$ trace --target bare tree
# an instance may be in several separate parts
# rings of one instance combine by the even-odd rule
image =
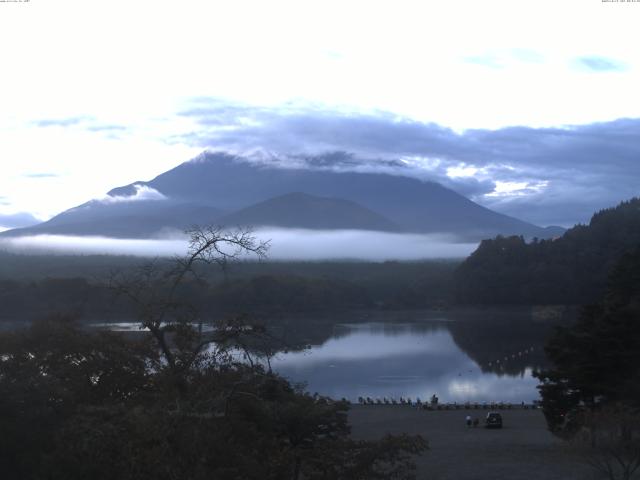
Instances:
[[[117,293],[126,297],[133,303],[141,328],[149,331],[156,341],[166,364],[173,373],[178,375],[190,369],[204,348],[211,344],[218,346],[220,355],[229,341],[247,332],[250,328],[238,318],[232,318],[220,323],[211,335],[203,336],[202,331],[202,321],[194,305],[181,299],[180,288],[190,276],[201,282],[199,273],[202,266],[215,266],[225,269],[229,263],[247,257],[253,257],[261,260],[265,258],[269,247],[269,241],[259,241],[250,229],[224,230],[220,227],[195,227],[187,231],[189,242],[187,254],[182,257],[176,257],[169,267],[157,260],[142,266],[132,272],[112,274],[109,284]]]

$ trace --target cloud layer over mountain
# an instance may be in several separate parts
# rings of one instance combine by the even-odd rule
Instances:
[[[132,186],[136,189],[133,195],[120,196],[106,195],[96,200],[103,203],[117,203],[124,202],[145,201],[166,200],[166,197],[160,192],[150,187],[143,185],[136,184]]]
[[[327,231],[292,229],[267,229],[255,231],[255,236],[261,240],[270,240],[271,247],[267,257],[272,260],[316,260],[339,259],[382,261],[389,260],[413,260],[443,258],[464,258],[476,248],[477,243],[461,243],[453,236],[371,232],[359,230],[337,230]],[[187,247],[187,238],[177,232],[174,236],[154,240],[67,236],[57,235],[42,235],[11,238],[0,239],[0,249],[18,253],[101,254],[133,255],[146,257],[183,255]]]
[[[604,123],[554,128],[511,127],[495,130],[468,130],[460,132],[434,124],[408,120],[386,113],[356,114],[293,106],[279,110],[247,107],[209,99],[200,99],[180,114],[195,121],[197,126],[193,131],[174,140],[205,148],[230,151],[260,159],[301,166],[310,158],[325,159],[328,152],[335,154],[332,168],[369,171],[379,170],[438,181],[488,207],[535,223],[571,225],[577,221],[586,222],[592,212],[639,194],[636,180],[640,175],[640,119],[625,119]]]

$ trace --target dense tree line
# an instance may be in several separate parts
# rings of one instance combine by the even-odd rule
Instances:
[[[134,267],[140,263],[141,257],[121,255],[74,255],[24,251],[22,254],[0,249],[0,279],[35,281],[45,278],[103,278],[115,269],[124,269]],[[150,252],[150,258],[154,256]]]
[[[552,431],[570,430],[579,426],[570,422],[576,419],[575,413],[583,409],[595,409],[607,404],[623,402],[640,409],[640,318],[640,247],[622,256],[610,275],[606,294],[601,302],[584,307],[576,324],[568,327],[560,327],[544,349],[553,367],[536,374],[542,381],[541,390],[545,414]]]
[[[625,253],[640,243],[640,199],[634,198],[615,207],[595,213],[588,225],[579,225],[569,230],[560,238],[549,240],[534,240],[528,243],[521,237],[501,237],[482,241],[478,248],[456,270],[454,282],[457,302],[472,304],[582,304],[589,303],[604,293],[608,274],[615,262]]]
[[[640,348],[640,246],[622,256],[610,275],[606,294],[599,303],[585,307],[575,325],[560,328],[548,342],[545,351],[552,366],[535,374],[542,382],[539,387],[545,416],[550,430],[569,441],[579,455],[606,478],[630,480],[640,468]]]
[[[203,305],[210,314],[222,315],[240,310],[245,313],[258,314],[325,312],[365,308],[395,309],[439,307],[450,303],[452,273],[456,264],[448,262],[405,264],[390,262],[383,264],[304,264],[301,273],[295,273],[295,264],[276,264],[261,266],[257,264],[239,264],[230,268],[226,278],[220,274],[208,274],[196,281],[185,282],[181,287],[185,296],[189,296],[191,302]],[[130,317],[131,306],[125,298],[115,298],[106,275],[99,278],[73,277],[55,277],[26,280],[6,279],[0,280],[0,320],[24,321],[44,316],[51,312],[71,313],[87,320],[121,320]],[[136,267],[129,265],[120,272],[134,271]],[[156,265],[163,268],[165,261],[158,261]]]

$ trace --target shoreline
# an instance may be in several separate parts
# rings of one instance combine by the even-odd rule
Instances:
[[[378,399],[373,400],[367,397],[363,401],[353,402],[347,400],[351,406],[370,407],[378,406],[381,407],[403,407],[412,408],[425,411],[445,411],[450,410],[473,411],[499,411],[540,409],[538,401],[530,403],[522,402],[518,403],[504,402],[469,402],[459,403],[455,402],[439,403],[435,405],[426,402],[398,401],[394,400],[383,402]]]

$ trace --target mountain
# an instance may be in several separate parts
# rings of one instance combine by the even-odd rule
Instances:
[[[299,192],[295,192],[269,199],[220,218],[218,224],[229,226],[248,226],[259,225],[292,228],[321,229],[351,229],[385,231],[398,231],[399,227],[385,217],[351,201],[340,199],[318,197]]]
[[[560,238],[527,243],[520,237],[500,237],[490,240],[483,240],[477,249],[460,265],[455,274],[456,295],[458,302],[476,304],[582,304],[589,303],[603,295],[608,275],[613,265],[626,253],[640,246],[640,198],[634,198],[615,207],[603,210],[594,214],[588,225],[578,225],[568,230]]]
[[[225,222],[250,221],[255,227],[276,221],[279,226],[323,228],[327,225],[338,225],[342,228],[370,228],[373,224],[378,229],[411,232],[438,232],[454,234],[470,240],[477,240],[499,234],[546,238],[558,233],[490,210],[439,184],[396,174],[357,171],[345,169],[339,162],[341,154],[334,154],[307,162],[305,168],[283,168],[273,163],[259,162],[223,153],[205,153],[146,182],[141,181],[110,190],[106,201],[93,201],[67,211],[42,224],[30,228],[13,230],[4,234],[17,235],[40,233],[93,234],[144,237],[163,228],[179,228],[187,223],[219,223],[224,216]],[[153,200],[145,200],[140,191],[154,194]],[[298,198],[286,196],[299,191],[308,196]],[[334,218],[325,218],[319,213],[326,207],[326,214]]]
[[[68,210],[43,223],[34,226],[6,231],[3,235],[8,236],[47,234],[101,236],[120,238],[149,238],[172,230],[182,231],[192,226],[216,221],[223,214],[220,210],[209,206],[186,203],[174,203],[169,201],[155,200],[106,203],[94,200]]]

